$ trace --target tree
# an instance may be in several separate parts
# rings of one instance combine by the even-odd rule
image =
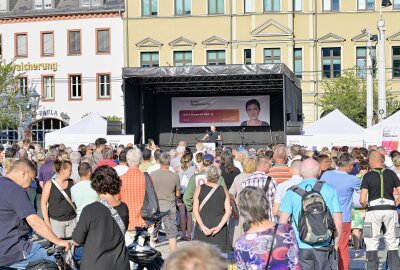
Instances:
[[[18,110],[19,112],[17,101],[14,99],[17,94],[17,77],[21,74],[15,75],[15,68],[13,60],[7,64],[4,60],[0,60],[0,94],[3,96],[0,101],[0,128],[10,127],[15,128],[18,126]],[[3,93],[6,93],[5,97]]]
[[[321,106],[324,113],[330,112],[336,109],[338,109],[349,118],[360,125],[366,128],[366,80],[357,77],[355,72],[351,71],[346,71],[339,77],[332,80],[325,80],[322,82],[322,86],[325,91],[324,95],[319,99],[318,106]],[[389,88],[387,91],[387,115],[389,116],[400,108],[400,102],[396,100],[390,90]],[[375,122],[378,116],[378,107],[377,103],[378,99],[377,89],[378,89],[376,80],[374,83],[374,107],[373,111]]]

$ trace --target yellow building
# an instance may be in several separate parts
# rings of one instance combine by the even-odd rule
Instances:
[[[124,15],[125,49],[125,67],[238,64],[284,63],[302,79],[304,120],[306,124],[317,120],[322,112],[315,104],[323,94],[321,82],[324,77],[338,76],[342,71],[354,69],[360,65],[359,76],[365,75],[365,49],[367,37],[361,30],[368,27],[373,34],[377,34],[376,25],[382,0],[167,0],[126,0],[126,10]],[[382,9],[386,25],[386,78],[395,96],[400,96],[400,0],[392,0],[393,6]]]

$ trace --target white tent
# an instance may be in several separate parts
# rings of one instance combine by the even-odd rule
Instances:
[[[101,137],[105,137],[107,133],[107,121],[97,113],[92,112],[92,113],[88,115],[79,121],[68,126],[53,132],[45,134],[45,146],[46,148],[51,145],[58,144],[62,143],[69,147],[76,149],[80,144],[84,144],[93,143],[97,138]]]
[[[287,135],[287,145],[297,144],[308,147],[310,149],[320,149],[325,146],[329,147],[336,146],[363,146],[364,144],[363,136],[365,129],[347,117],[337,109],[313,123],[307,126],[303,130],[303,135]]]
[[[364,138],[365,138],[367,145],[381,145],[385,147],[387,151],[395,150],[399,150],[400,132],[400,111],[399,111],[382,121],[371,127],[366,129]]]

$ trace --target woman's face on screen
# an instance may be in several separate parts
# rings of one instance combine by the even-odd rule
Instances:
[[[250,104],[247,108],[247,113],[251,121],[252,120],[257,120],[259,116],[260,110],[260,108],[255,104]]]

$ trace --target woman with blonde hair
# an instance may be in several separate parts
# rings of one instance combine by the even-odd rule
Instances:
[[[182,199],[186,189],[188,183],[190,178],[195,174],[195,169],[192,165],[192,154],[186,153],[181,157],[180,161],[181,165],[179,168],[178,173],[180,180],[181,194],[181,198],[179,199],[177,204],[179,209],[180,223],[180,227],[183,235],[180,239],[184,241],[190,240],[192,229],[192,218],[191,214],[187,211],[186,207]]]

